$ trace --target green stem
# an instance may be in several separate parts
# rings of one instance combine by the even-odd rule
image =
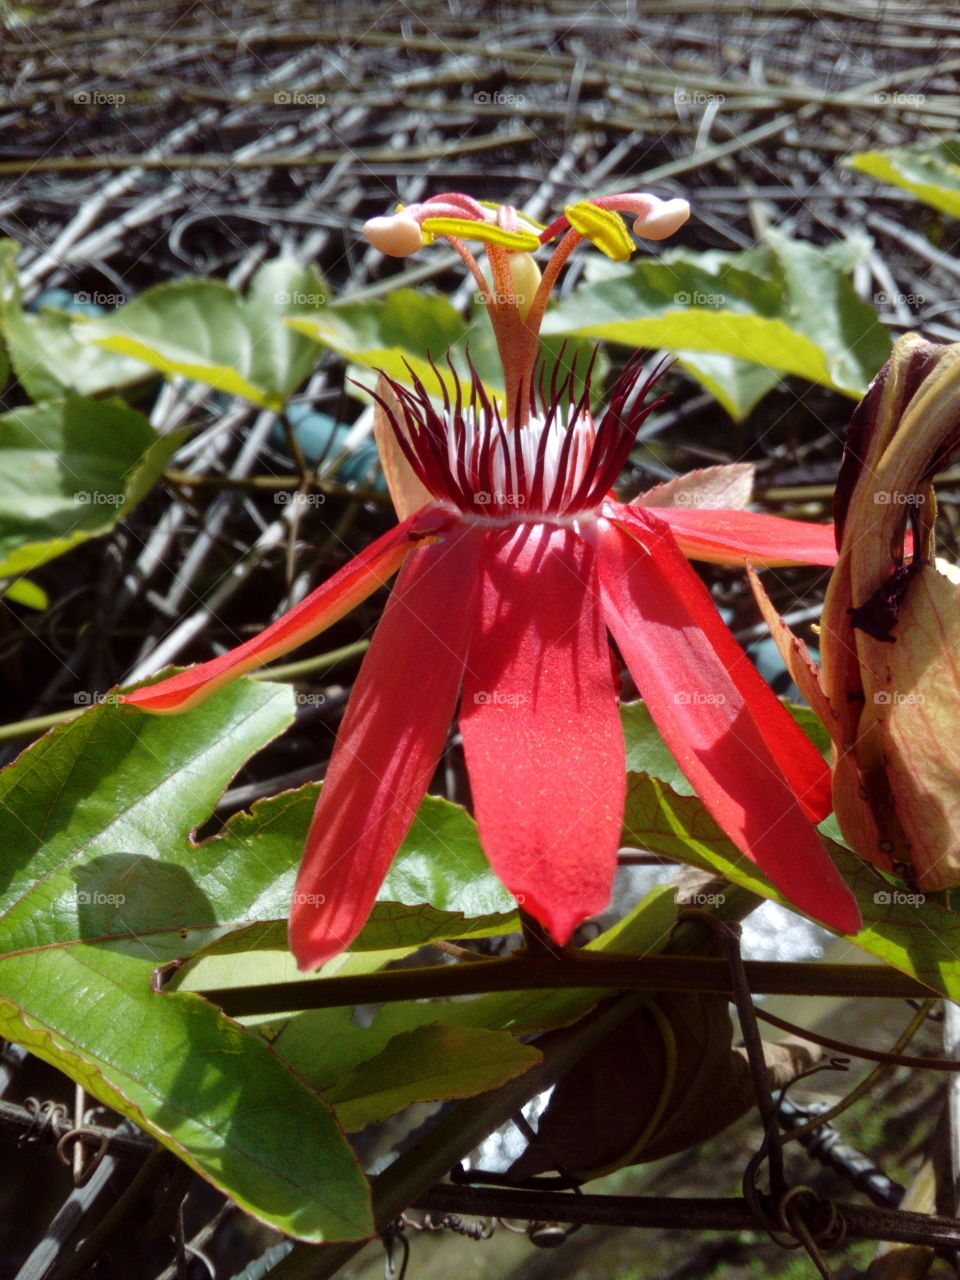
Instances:
[[[372,502],[382,506],[392,506],[391,500],[388,495],[372,488],[352,486],[318,479],[312,475],[309,466],[303,475],[236,477],[225,475],[202,475],[169,468],[163,474],[163,478],[169,483],[178,487],[191,488],[211,488],[219,490],[256,491],[274,492],[299,490],[303,486],[305,477],[311,487],[327,496],[358,502]]]
[[[304,675],[321,672],[347,661],[363,655],[369,646],[370,640],[363,639],[353,643],[310,658],[266,668],[249,674],[247,678],[254,680],[295,680]],[[75,719],[91,708],[85,705],[19,721],[0,726],[0,742],[36,735]]]
[[[275,983],[205,990],[199,993],[233,1017],[291,1012],[298,1010],[521,990],[587,989],[681,991],[728,994],[732,990],[727,962],[721,957],[670,955],[644,956],[608,953],[570,952],[560,957],[521,954],[514,958],[319,979],[312,982]],[[752,993],[872,998],[930,998],[930,987],[894,969],[872,965],[747,961],[744,968]]]

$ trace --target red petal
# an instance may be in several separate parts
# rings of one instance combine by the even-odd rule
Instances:
[[[469,652],[460,720],[480,836],[494,870],[525,907],[563,945],[581,921],[606,907],[611,891],[625,798],[625,753],[612,678],[606,632],[598,609],[595,552],[572,529],[529,524],[487,534],[481,565],[480,630]]]
[[[441,544],[416,551],[406,562],[385,609],[351,695],[310,830],[304,860],[298,878],[290,922],[290,944],[302,969],[314,969],[343,950],[362,928],[397,849],[405,837],[443,751],[453,716],[468,645],[476,624],[478,555],[483,534],[461,525]]]
[[[691,507],[657,507],[656,515],[669,525],[683,553],[690,558],[722,564],[742,564],[745,559],[756,565],[768,567],[801,563],[830,566],[837,562],[834,525],[818,524],[736,509],[710,509]]]
[[[832,785],[830,768],[764,680],[724,623],[704,585],[686,562],[657,513],[607,504],[607,516],[626,525],[629,533],[650,551],[671,576],[671,585],[690,617],[694,618],[747,705],[780,769],[810,820],[819,823],[832,811]]]
[[[632,527],[648,522],[642,545],[610,523],[599,521],[599,573],[606,620],[668,746],[712,815],[742,850],[800,909],[846,934],[860,929],[859,909],[796,798],[806,776],[818,779],[826,768],[812,744],[799,733],[798,727],[756,672],[722,622],[709,595],[661,523],[644,512]]]
[[[325,630],[390,579],[414,545],[447,529],[452,521],[448,512],[426,507],[378,539],[289,611],[256,636],[227,653],[157,683],[119,697],[119,701],[156,713],[180,713],[200,703],[228,682],[288,652]]]

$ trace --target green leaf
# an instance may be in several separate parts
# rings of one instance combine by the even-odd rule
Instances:
[[[153,287],[108,317],[77,323],[76,332],[102,348],[135,357],[163,373],[178,374],[278,411],[309,374],[316,360],[313,345],[283,322],[289,316],[322,312],[326,302],[325,286],[316,272],[291,260],[279,259],[264,264],[253,278],[246,299],[221,280],[187,279]]]
[[[692,796],[696,793],[667,746],[645,703],[639,701],[621,706],[621,720],[625,735],[628,772],[634,774],[646,773],[667,784],[677,795]],[[812,709],[808,705],[783,704],[828,762],[833,754],[829,733]],[[831,814],[819,826],[820,833],[842,843],[842,836],[835,815]]]
[[[129,1116],[247,1210],[281,1231],[314,1241],[361,1238],[372,1230],[367,1185],[330,1109],[271,1049],[264,1039],[228,1019],[190,992],[155,993],[150,982],[155,966],[257,914],[270,896],[276,873],[260,867],[250,814],[220,837],[194,846],[188,832],[208,819],[225,786],[253,751],[268,743],[292,721],[293,701],[289,688],[240,680],[194,710],[179,717],[153,717],[107,702],[49,734],[0,775],[0,842],[6,851],[0,897],[0,1031],[81,1082],[93,1095]]]
[[[0,326],[16,376],[30,397],[37,402],[57,399],[69,393],[91,396],[128,387],[152,376],[150,368],[140,361],[93,348],[76,336],[77,317],[53,307],[44,307],[34,314],[22,309],[16,263],[19,246],[13,240],[0,240]],[[6,380],[0,367],[0,389]]]
[[[6,390],[12,374],[12,370],[6,346],[4,342],[4,335],[2,322],[0,322],[0,393]],[[2,241],[0,241],[0,253],[2,253]]]
[[[625,264],[608,264],[545,317],[543,333],[598,338],[630,346],[665,347],[681,351],[688,361],[698,353],[728,356],[771,370],[798,375],[859,398],[890,353],[891,340],[872,308],[858,298],[846,274],[854,250],[830,251],[792,240],[774,231],[765,246],[740,254],[670,250],[657,259]],[[708,382],[723,393],[728,408],[747,403],[763,382],[755,383],[749,394],[732,395],[728,374],[707,368]]]
[[[715,397],[735,421],[742,421],[761,399],[782,380],[781,371],[769,369],[724,355],[704,352],[676,351],[678,363],[695,377],[705,389]]]
[[[694,791],[666,744],[650,713],[646,703],[638,701],[620,706],[620,714],[625,737],[628,774],[648,774],[667,783],[680,795],[693,795]]]
[[[888,884],[876,871],[834,840],[824,840],[844,879],[857,897],[865,927],[853,939],[857,946],[955,1000],[960,998],[960,958],[952,941],[960,927],[957,893],[917,895]],[[751,892],[796,910],[724,834],[696,795],[679,795],[669,785],[644,773],[629,774],[623,842],[721,875]]]
[[[711,817],[666,747],[644,703],[638,702],[620,708],[627,746],[628,792],[622,843],[718,873],[751,892],[797,910],[738,849]],[[960,926],[960,891],[918,895],[887,881],[833,837],[840,832],[832,814],[820,826],[820,832],[843,877],[857,897],[865,926],[854,940],[858,946],[955,1000],[960,996],[960,960],[948,941]],[[824,755],[830,752],[829,734],[810,707],[788,705],[788,709]]]
[[[858,297],[846,272],[839,267],[831,254],[814,245],[794,240],[772,228],[766,232],[766,240],[775,254],[784,283],[788,318],[797,332],[815,342],[823,352],[829,375],[826,385],[859,397],[864,394],[872,379],[889,357],[892,347],[891,337],[872,307]]]
[[[19,409],[0,415],[0,578],[29,571],[93,537],[107,532],[126,516],[152,487],[184,436],[175,432],[160,438],[143,415],[117,400],[68,399]]]
[[[511,932],[517,929],[516,903],[491,870],[478,838],[474,821],[462,807],[428,794],[423,801],[409,833],[396,856],[362,932],[351,945],[351,952],[389,951],[404,955],[435,939],[477,937]],[[223,838],[229,849],[247,849],[255,868],[250,873],[258,887],[255,923],[213,942],[194,957],[276,949],[287,950],[287,918],[295,881],[321,785],[310,784],[257,803],[250,814],[239,814],[226,828]],[[259,982],[279,981],[282,977],[261,972]]]
[[[49,607],[49,598],[45,590],[35,582],[25,577],[21,577],[9,583],[0,593],[7,600],[22,606],[42,611]]]
[[[314,317],[297,317],[287,321],[290,327],[337,352],[341,356],[366,368],[380,370],[404,385],[412,385],[411,369],[432,394],[442,395],[443,386],[452,382],[446,364],[447,353],[453,349],[459,356],[455,363],[461,378],[469,372],[463,355],[468,334],[473,358],[478,337],[485,356],[478,367],[489,395],[502,399],[502,374],[495,356],[491,362],[488,337],[484,332],[485,318],[475,327],[467,324],[445,297],[409,289],[397,289],[384,299],[339,304]],[[431,358],[437,366],[437,373],[431,365]]]
[[[380,1053],[360,1064],[339,1082],[328,1096],[334,1104],[339,1121],[348,1132],[355,1132],[369,1125],[383,1121],[412,1103],[468,1097],[497,1087],[541,1062],[541,1055],[536,1049],[522,1044],[506,1033],[483,1030],[428,1025],[394,1036]]]
[[[960,218],[960,143],[956,139],[948,138],[934,143],[919,143],[897,148],[856,153],[845,160],[845,164],[880,180],[909,191],[926,203],[956,218]]]
[[[465,809],[441,798],[426,796],[381,889],[375,909],[351,949],[358,950],[418,946],[431,939],[472,937],[513,932],[518,926],[515,901],[491,869],[479,840],[475,823]]]

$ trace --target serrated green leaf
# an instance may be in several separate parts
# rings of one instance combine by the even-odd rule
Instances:
[[[314,271],[291,260],[279,259],[264,264],[255,276],[245,299],[222,280],[188,279],[155,286],[106,318],[76,322],[75,332],[97,346],[133,357],[164,373],[181,375],[278,411],[312,370],[316,353],[311,343],[284,323],[289,316],[322,312],[326,303],[325,285]]]
[[[255,915],[276,876],[258,866],[249,828],[193,846],[188,832],[206,820],[236,769],[292,721],[293,701],[289,688],[241,680],[182,717],[156,718],[107,702],[34,743],[0,778],[0,845],[5,851],[0,899],[0,1034],[26,1045],[142,1126],[252,1214],[279,1229],[307,1240],[358,1239],[372,1230],[367,1185],[330,1109],[258,1036],[232,1022],[207,1002],[189,993],[155,993],[150,986],[153,967]]]
[[[505,1033],[469,1028],[428,1025],[394,1036],[380,1053],[354,1067],[328,1095],[344,1128],[350,1133],[383,1121],[412,1103],[462,1098],[493,1089],[538,1064],[542,1054]]]
[[[40,402],[57,399],[67,394],[94,396],[132,386],[152,376],[151,369],[142,362],[90,347],[75,335],[76,317],[58,309],[45,307],[34,313],[25,311],[21,304],[16,262],[19,246],[11,239],[0,242],[0,326],[14,371],[20,383],[34,401]],[[0,389],[7,380],[0,367]]]
[[[666,251],[660,258],[621,265],[609,264],[545,317],[543,333],[593,337],[623,344],[679,350],[688,361],[698,353],[723,355],[771,370],[798,375],[859,398],[890,352],[891,340],[873,310],[857,297],[836,254],[772,232],[765,246],[739,255],[710,251],[702,255],[682,250]],[[727,402],[734,403],[727,388]]]
[[[177,432],[160,438],[143,415],[118,400],[89,400],[71,397],[64,400],[22,408],[0,415],[0,578],[24,573],[60,555],[89,538],[106,533],[125,517],[152,487],[184,435]]]
[[[960,219],[960,142],[950,137],[936,142],[918,143],[902,147],[856,153],[843,162],[850,167],[910,192],[929,205]]]

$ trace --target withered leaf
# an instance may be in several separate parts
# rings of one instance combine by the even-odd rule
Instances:
[[[748,1111],[753,1104],[753,1090],[744,1052],[733,1048],[733,1026],[725,996],[694,993],[658,995],[626,1019],[587,1057],[559,1082],[539,1122],[537,1137],[509,1170],[518,1181],[554,1169],[586,1181],[624,1165],[649,1162],[675,1153],[712,1137]],[[800,1040],[764,1046],[771,1088],[779,1088],[821,1056],[821,1050]]]

